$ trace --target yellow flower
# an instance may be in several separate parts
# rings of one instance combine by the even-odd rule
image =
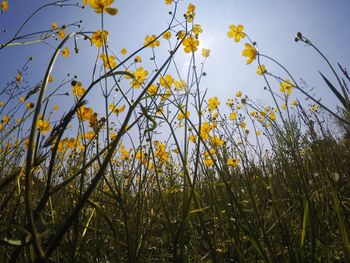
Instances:
[[[239,26],[231,25],[229,27],[230,31],[228,31],[227,36],[230,38],[234,38],[234,41],[238,43],[241,40],[239,39],[244,39],[246,35],[245,34],[243,31],[244,27],[243,25],[237,25]]]
[[[124,47],[123,49],[120,50],[122,51],[120,51],[122,55],[124,55],[128,52],[127,51]]]
[[[194,52],[198,49],[199,41],[192,36],[190,36],[186,38],[182,43],[182,44],[184,47],[185,54],[186,53]]]
[[[104,31],[98,30],[92,34],[91,39],[92,43],[96,45],[97,48],[101,48],[107,41],[108,31],[102,30]]]
[[[170,74],[166,74],[163,78],[163,76],[161,76],[160,81],[160,85],[163,87],[167,88],[171,88],[171,87],[174,82],[174,80]]]
[[[90,119],[93,114],[93,110],[90,108],[84,107],[86,106],[82,106],[80,107],[79,108],[77,112],[78,116],[78,117],[81,121],[85,121]]]
[[[169,40],[170,39],[172,35],[170,31],[168,31],[164,33],[163,36],[164,39]]]
[[[135,71],[133,72],[134,78],[131,82],[132,87],[135,88],[135,89],[140,87],[141,86],[148,75],[148,71],[143,68],[144,67],[140,67]]]
[[[116,114],[116,115],[120,115],[118,114],[121,113],[125,110],[125,107],[127,106],[123,105],[120,107],[115,106],[117,105],[111,104],[109,106],[110,111]]]
[[[261,135],[261,131],[256,131],[256,135],[259,136]]]
[[[22,104],[25,100],[25,99],[22,95],[19,99]]]
[[[97,13],[101,13],[106,12],[111,15],[115,15],[118,13],[118,9],[114,8],[111,8],[110,5],[115,1],[113,0],[85,0],[82,2],[87,3],[88,3],[93,10]]]
[[[242,92],[241,91],[237,91],[235,95],[237,97],[241,97],[242,96]]]
[[[151,84],[147,91],[149,95],[156,95],[158,90],[158,87],[152,84]]]
[[[259,65],[257,70],[257,74],[260,75],[264,74],[262,73],[267,73],[267,71],[265,65],[261,64],[263,65]]]
[[[191,21],[192,23],[195,16],[195,12],[196,6],[191,3],[190,2],[187,8],[186,17],[187,21],[191,23]]]
[[[86,91],[85,88],[82,87],[82,83],[80,82],[76,82],[74,86],[72,86],[73,95],[77,97],[82,97]]]
[[[180,121],[185,118],[188,118],[190,114],[190,112],[188,111],[184,112],[186,113],[179,112],[178,116],[177,114],[177,119]]]
[[[314,104],[310,106],[310,111],[314,112],[318,112],[318,111],[320,108],[321,107],[317,104]]]
[[[192,134],[192,135],[189,136],[189,141],[193,142],[191,143],[196,143],[196,136]]]
[[[206,58],[210,56],[210,49],[207,49],[203,48],[202,51],[202,56]]]
[[[3,101],[0,101],[0,107],[3,107],[5,104]]]
[[[46,120],[38,120],[37,122],[37,126],[39,130],[42,134],[44,134],[50,130],[51,128],[50,123]]]
[[[230,119],[232,120],[236,120],[237,116],[236,112],[231,112],[230,115]]]
[[[204,160],[204,164],[209,167],[214,165],[214,161],[210,158],[208,158]]]
[[[293,105],[291,106],[297,106],[298,105],[298,101],[295,99],[294,99],[291,104]]]
[[[48,79],[49,84],[50,83],[54,81],[54,78],[51,74]]]
[[[242,121],[240,124],[240,127],[243,129],[247,128],[246,127],[246,123]]]
[[[27,102],[26,105],[27,109],[33,109],[34,107],[35,106],[33,102]]]
[[[109,55],[108,57],[104,54],[102,54],[98,57],[103,60],[104,67],[111,69],[115,68],[117,66],[117,62],[115,61],[115,57],[113,55]]]
[[[59,108],[59,106],[58,105],[54,105],[53,108],[53,110],[57,111]]]
[[[180,31],[176,34],[178,40],[181,39],[183,39],[184,38],[186,34],[185,31],[182,30]]]
[[[208,101],[208,107],[210,111],[215,110],[220,104],[220,102],[217,97],[212,97],[214,98],[209,98]]]
[[[172,4],[172,0],[165,0],[165,4],[169,5]]]
[[[246,64],[250,64],[252,61],[256,59],[257,52],[255,48],[254,47],[247,43],[245,45],[245,49],[243,50],[242,55],[248,58],[247,62],[246,63]]]
[[[228,166],[237,167],[239,163],[239,159],[231,158],[230,157],[227,161],[227,164]]]
[[[130,153],[126,150],[124,145],[121,145],[120,151],[121,155],[120,158],[121,160],[125,160],[129,159],[130,155]]]
[[[179,91],[185,88],[186,88],[187,84],[186,83],[184,80],[177,80],[179,81],[174,81],[175,90]]]
[[[21,73],[19,73],[15,76],[17,77],[15,78],[17,82],[21,82],[23,78]]]
[[[135,63],[142,62],[142,60],[140,56],[136,56],[134,59],[134,61]]]
[[[2,122],[5,126],[10,120],[10,119],[8,115],[5,115],[2,120]]]
[[[210,140],[213,145],[218,147],[223,145],[224,143],[224,139],[223,141],[220,137],[216,136],[212,136],[211,138],[210,136]]]
[[[276,116],[274,112],[272,112],[269,114],[269,118],[273,121],[277,120],[276,119]]]
[[[145,41],[144,46],[152,47],[152,48],[156,47],[160,45],[160,41],[155,39],[157,38],[156,35],[151,35],[150,37],[148,34],[145,38]],[[152,42],[153,41],[155,42]]]
[[[2,12],[6,12],[8,9],[9,8],[8,1],[3,0],[1,3],[1,8]]]
[[[285,104],[284,104],[280,107],[285,110],[286,108],[287,110],[287,105]]]
[[[65,37],[65,33],[64,29],[61,29],[58,33],[58,37],[61,39],[63,39]]]
[[[285,93],[287,93],[287,95],[290,95],[292,90],[294,87],[293,83],[292,85],[290,80],[286,80],[286,81],[280,83],[280,92]]]
[[[195,36],[198,36],[201,32],[202,34],[203,30],[201,26],[202,25],[196,24],[194,26],[193,24],[192,32],[193,32]]]
[[[69,47],[65,47],[61,52],[62,56],[65,58],[69,56],[70,52],[68,48]]]
[[[58,27],[57,23],[55,22],[53,22],[51,28],[53,30],[57,29]]]
[[[212,126],[207,122],[205,122],[201,124],[200,129],[200,137],[205,140],[207,140],[209,138],[209,134],[212,129]]]

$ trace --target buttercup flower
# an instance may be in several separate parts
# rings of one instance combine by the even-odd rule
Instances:
[[[103,44],[105,44],[107,41],[108,32],[104,30],[103,31],[99,30],[98,30],[92,34],[91,39],[92,43],[96,45],[97,48],[101,48]]]
[[[68,48],[66,46],[61,52],[62,56],[65,58],[69,56],[70,52]]]
[[[210,49],[207,49],[203,48],[202,51],[202,56],[206,58],[210,56]]]
[[[8,9],[9,8],[8,1],[3,0],[1,3],[1,8],[2,12],[6,12]]]
[[[192,36],[190,36],[186,38],[182,43],[182,44],[184,47],[185,54],[186,53],[195,52],[197,50],[199,43],[199,41]]]
[[[96,13],[101,13],[106,12],[111,15],[115,15],[118,13],[118,9],[114,8],[111,8],[110,5],[115,1],[113,0],[83,0],[83,4],[89,4],[91,8],[93,8]]]
[[[215,110],[220,104],[220,102],[217,97],[212,97],[214,98],[209,98],[208,101],[208,107],[210,111]]]
[[[248,58],[247,62],[246,63],[246,64],[250,64],[252,61],[256,59],[257,51],[253,46],[247,43],[245,45],[245,49],[243,50],[242,55]]]
[[[158,40],[154,40],[157,38],[156,35],[150,35],[152,36],[147,35],[145,38],[145,41],[144,45],[148,47],[152,47],[152,48],[156,47],[160,45],[160,41]],[[153,41],[155,42],[152,42]]]
[[[257,74],[259,75],[263,75],[262,74],[267,72],[265,65],[261,64],[263,65],[259,65],[257,70]]]
[[[286,80],[286,81],[280,83],[280,92],[285,93],[288,95],[290,95],[292,90],[294,87],[294,85],[292,85],[290,80]]]
[[[237,25],[239,26],[231,25],[229,27],[230,31],[227,32],[227,36],[230,38],[234,38],[234,41],[238,43],[241,40],[239,39],[244,39],[246,35],[245,34],[243,31],[244,28],[243,25]]]

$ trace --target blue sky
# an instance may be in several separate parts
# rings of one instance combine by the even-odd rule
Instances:
[[[235,91],[241,90],[251,98],[265,102],[270,102],[270,98],[264,89],[265,83],[256,73],[257,62],[245,66],[246,59],[241,56],[245,41],[236,44],[226,36],[229,24],[243,24],[245,31],[259,46],[261,52],[275,58],[288,68],[296,79],[302,78],[311,87],[315,87],[314,92],[320,96],[327,105],[334,107],[336,103],[335,97],[329,92],[318,74],[319,70],[332,80],[334,79],[330,71],[320,57],[312,49],[294,41],[295,34],[299,31],[311,39],[326,55],[334,65],[338,62],[350,69],[349,35],[350,15],[349,17],[350,1],[344,0],[295,0],[291,1],[273,0],[266,1],[232,0],[208,1],[194,0],[190,2],[197,6],[197,14],[195,22],[202,25],[204,32],[200,37],[201,47],[210,48],[212,53],[206,63],[205,70],[207,75],[202,84],[202,89],[208,89],[208,96],[217,96],[223,101],[234,96]],[[145,35],[160,33],[167,25],[171,8],[161,0],[118,0],[112,5],[120,10],[118,16],[106,16],[105,27],[109,32],[110,45],[116,52],[125,47],[129,53],[143,45]],[[9,47],[0,51],[0,74],[1,86],[10,81],[29,56],[34,57],[27,82],[35,83],[42,79],[53,49],[43,43],[23,46]],[[24,28],[23,33],[49,28],[54,21],[60,25],[75,21],[82,20],[85,30],[94,31],[100,27],[100,17],[89,8],[82,10],[75,7],[56,8],[51,7],[40,13]],[[61,81],[67,74],[78,75],[81,80],[88,82],[96,50],[83,43],[79,45],[80,51],[78,55],[72,54],[68,60],[60,59],[54,69],[55,81]],[[40,0],[31,1],[23,0],[9,0],[10,7],[8,12],[0,15],[0,30],[7,29],[6,33],[0,32],[0,43],[5,42],[29,15],[42,4],[52,2]],[[190,56],[181,52],[177,58],[182,69],[185,70]],[[184,11],[190,1],[185,0],[180,2],[180,12]],[[97,106],[99,102],[93,98],[89,101]],[[60,104],[67,103],[61,98],[57,98]],[[57,45],[56,41],[51,41],[52,45]],[[70,42],[71,52],[74,46]],[[274,89],[278,90],[277,82]]]

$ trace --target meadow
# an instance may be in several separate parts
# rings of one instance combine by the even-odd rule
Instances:
[[[340,64],[333,65],[325,53],[320,52],[323,43],[316,43],[297,31],[294,44],[307,46],[321,57],[330,70],[319,75],[325,89],[337,98],[333,106],[327,105],[284,65],[260,49],[244,25],[227,25],[227,41],[242,47],[242,55],[265,83],[265,92],[273,101],[272,105],[258,103],[242,90],[222,102],[216,97],[208,97],[202,83],[207,74],[205,64],[210,57],[210,49],[199,49],[203,28],[196,19],[196,6],[175,0],[159,1],[170,8],[168,25],[163,32],[145,36],[144,42],[135,50],[123,49],[116,51],[108,37],[110,28],[104,26],[105,17],[118,16],[118,3],[113,0],[84,0],[78,3],[70,0],[47,3],[42,8],[64,8],[75,4],[80,9],[92,9],[101,22],[93,31],[85,31],[79,21],[64,25],[54,22],[45,30],[22,34],[21,27],[8,41],[0,43],[0,58],[3,50],[41,44],[49,41],[54,48],[45,68],[45,74],[38,83],[31,84],[31,58],[18,68],[18,73],[8,72],[8,79],[0,79],[0,262],[308,262],[350,262],[350,94],[349,89],[350,77],[345,67]],[[93,46],[90,82],[82,81],[73,73],[62,80],[55,78],[57,60],[73,60],[81,45]],[[182,74],[176,57],[179,52],[187,54],[189,59],[186,75]],[[98,109],[89,105],[95,96],[100,96],[103,102]],[[11,1],[1,1],[2,13],[11,12]],[[70,98],[71,104],[57,104],[58,95]],[[280,69],[277,74],[268,68],[268,63]],[[160,46],[167,46],[168,52],[160,54]],[[74,49],[67,47],[68,43],[73,43]]]

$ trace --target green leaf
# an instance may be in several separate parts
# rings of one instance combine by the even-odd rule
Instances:
[[[307,231],[307,227],[309,219],[309,203],[306,199],[305,203],[303,219],[302,229],[301,234],[301,248],[303,248],[305,241]]]
[[[203,207],[205,208],[200,208],[189,211],[190,214],[194,213],[201,212],[209,208],[210,207]]]

